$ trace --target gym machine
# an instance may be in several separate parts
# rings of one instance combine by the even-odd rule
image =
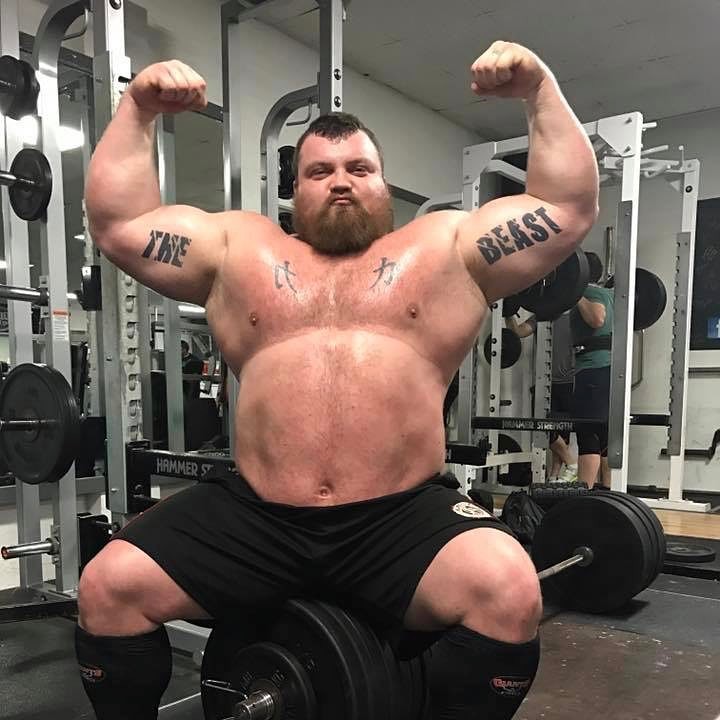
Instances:
[[[642,132],[656,125],[644,123],[639,112],[602,119],[584,126],[600,158],[601,181],[621,178],[621,201],[619,205],[614,260],[617,286],[628,290],[616,294],[613,342],[609,433],[609,460],[612,471],[612,488],[624,492],[627,488],[627,452],[630,424],[641,424],[642,418],[631,415],[629,406],[632,379],[633,335],[631,328],[637,328],[635,316],[636,277],[645,278],[635,266],[640,179],[666,175],[672,180],[680,179],[678,187],[682,193],[682,218],[677,240],[677,259],[673,313],[671,392],[668,419],[668,453],[670,457],[670,501],[647,500],[649,504],[661,507],[707,511],[707,506],[682,500],[682,483],[685,436],[686,398],[695,220],[699,177],[699,161],[683,159],[679,161],[653,158],[652,154],[663,151],[668,147],[642,149]],[[527,136],[504,141],[487,143],[466,148],[464,155],[464,203],[467,210],[477,207],[495,196],[491,173],[499,174],[524,184],[524,172],[501,158],[527,151]],[[477,390],[477,344],[461,366],[458,405],[458,442],[477,444],[473,433],[483,422],[478,418],[473,425],[472,419],[480,410],[481,394]],[[550,400],[552,332],[550,323],[539,322],[536,338],[535,389],[534,418],[548,417]],[[498,342],[491,364],[489,395],[489,418],[500,417],[500,385],[503,302],[492,315],[492,335]],[[534,483],[544,483],[544,461],[547,438],[544,431],[532,435],[533,453],[539,452],[533,463]],[[491,447],[497,447],[497,430],[491,430],[488,439]],[[524,459],[503,456],[504,461]]]
[[[0,4],[1,103],[13,117],[37,108],[40,129],[39,148],[23,152],[23,140],[17,123],[1,118],[0,165],[8,168],[10,157],[15,158],[9,173],[4,173],[1,183],[10,186],[9,193],[1,193],[7,281],[10,351],[11,365],[15,368],[14,391],[27,387],[28,377],[16,371],[39,358],[52,367],[53,387],[67,389],[71,378],[69,319],[67,293],[66,251],[61,155],[57,142],[59,122],[58,65],[61,43],[72,20],[54,4],[46,13],[38,29],[30,63],[20,61],[18,3],[11,0]],[[71,456],[65,451],[62,461],[44,469],[57,481],[51,487],[53,522],[50,541],[53,547],[54,582],[44,583],[39,546],[28,548],[41,541],[39,487],[17,479],[16,496],[20,586],[0,592],[0,622],[65,613],[73,604],[78,581],[78,532],[76,480]],[[30,287],[27,219],[36,219],[39,232],[44,283],[39,291]],[[69,420],[67,432],[77,431],[76,411],[67,395],[60,417],[37,415],[34,420]],[[45,334],[33,336],[30,303],[37,303],[45,308]],[[58,428],[47,425],[21,434],[37,433],[41,438],[58,432]],[[2,432],[3,441],[6,445],[15,434]],[[6,401],[14,389],[7,387]]]

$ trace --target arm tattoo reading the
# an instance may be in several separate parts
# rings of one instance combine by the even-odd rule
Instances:
[[[373,288],[382,280],[388,286],[393,280],[396,267],[396,262],[390,261],[385,257],[381,257],[381,265],[372,272],[378,275],[371,288]]]
[[[179,268],[183,266],[183,259],[187,253],[188,248],[192,241],[190,238],[183,236],[160,230],[151,230],[150,235],[149,242],[142,254],[142,258],[147,258],[154,261],[173,265]]]
[[[275,279],[275,286],[278,290],[286,286],[283,283],[283,279],[287,286],[291,289],[293,293],[297,292],[292,283],[292,278],[297,275],[290,269],[290,261],[285,261],[284,265],[276,265],[274,269]]]
[[[543,243],[550,237],[550,233],[558,234],[563,230],[549,215],[544,207],[540,207],[533,213],[525,213],[519,222],[514,218],[508,220],[502,225],[497,226],[476,241],[476,246],[488,265],[492,265],[504,257],[532,246],[537,243]]]

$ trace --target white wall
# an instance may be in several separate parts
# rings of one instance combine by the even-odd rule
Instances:
[[[637,264],[657,274],[664,282],[669,294],[668,307],[658,323],[646,331],[644,381],[632,394],[632,410],[638,412],[668,412],[672,305],[675,265],[675,238],[681,218],[681,194],[671,187],[665,176],[641,182]],[[668,144],[671,150],[661,155],[679,159],[678,145],[684,145],[686,158],[698,158],[701,164],[700,199],[720,196],[720,148],[718,142],[720,123],[720,109],[660,121],[657,129],[647,130],[643,140],[645,148]],[[667,486],[669,471],[668,461],[659,456],[659,451],[666,443],[666,432],[660,428],[632,427],[630,431],[629,484]],[[708,447],[714,430],[720,426],[720,404],[717,399],[719,378],[691,376],[688,383],[687,447]],[[593,231],[584,243],[585,250],[595,250],[603,257],[604,244],[603,235],[606,226],[614,225],[619,187],[603,188],[601,195],[601,215]],[[720,458],[709,462],[693,459],[686,461],[685,488],[720,491]],[[713,364],[720,365],[720,352],[704,350],[704,355],[717,356]],[[692,352],[690,365],[699,364],[700,353]]]

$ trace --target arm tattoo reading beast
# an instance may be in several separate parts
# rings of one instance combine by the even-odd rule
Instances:
[[[179,267],[183,267],[183,259],[187,253],[187,250],[192,241],[189,237],[181,236],[160,230],[152,230],[150,234],[149,242],[142,254],[142,257]],[[152,255],[157,245],[157,251],[153,257]]]
[[[540,207],[534,213],[526,213],[521,217],[523,228],[514,218],[506,221],[507,231],[511,237],[504,233],[504,227],[499,225],[492,229],[490,233],[483,236],[476,241],[477,248],[489,265],[494,264],[503,257],[545,241],[550,237],[549,231],[559,234],[562,230],[548,214],[544,207]],[[539,222],[544,221],[544,225]]]

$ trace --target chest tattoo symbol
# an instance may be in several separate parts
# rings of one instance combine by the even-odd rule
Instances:
[[[277,289],[283,288],[282,280],[284,275],[284,281],[294,294],[298,293],[293,285],[291,278],[296,277],[296,273],[290,270],[290,262],[285,260],[284,266],[278,265],[275,266],[275,285]]]
[[[386,285],[390,285],[394,278],[394,275],[397,263],[392,261],[388,261],[388,258],[382,256],[380,267],[372,271],[378,275],[378,276],[375,282],[370,288],[374,288],[382,279]],[[385,276],[386,270],[387,272],[387,276]]]

